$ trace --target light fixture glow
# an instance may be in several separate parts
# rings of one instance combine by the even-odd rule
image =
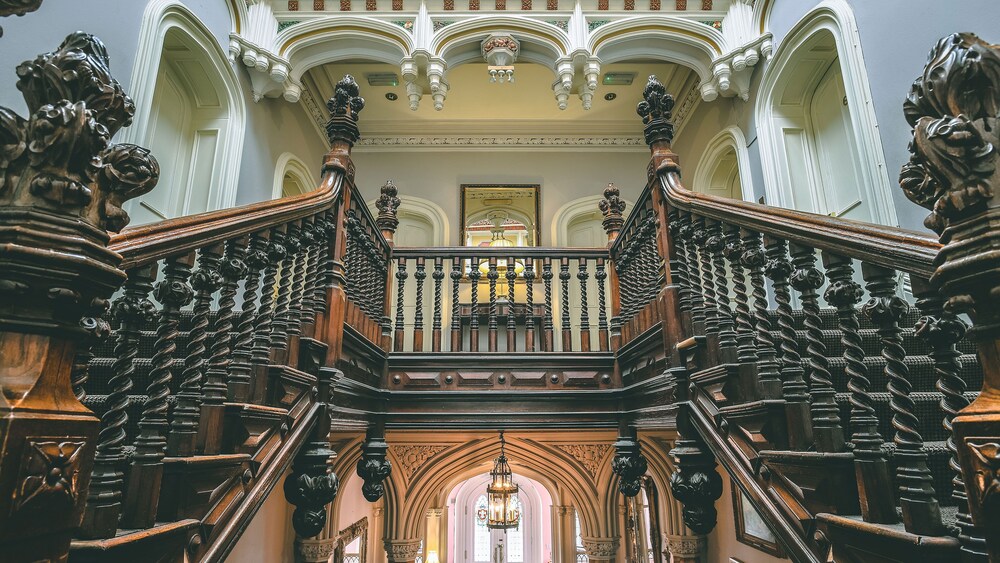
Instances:
[[[494,467],[491,473],[491,481],[487,488],[488,506],[487,528],[494,529],[509,529],[518,527],[521,516],[517,500],[518,487],[513,481],[512,471],[505,455],[505,441],[501,430],[499,437],[501,449],[499,457],[495,459]]]

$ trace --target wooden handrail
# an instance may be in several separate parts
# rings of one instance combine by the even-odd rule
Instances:
[[[451,246],[447,247],[398,247],[393,250],[393,257],[410,258],[422,257],[431,259],[439,257],[456,258],[487,258],[493,256],[504,258],[511,256],[518,258],[553,258],[557,257],[586,258],[609,258],[608,250],[604,248],[535,247],[476,247]]]
[[[670,205],[683,210],[820,250],[825,250],[881,266],[929,278],[935,269],[934,259],[941,247],[936,238],[914,231],[770,206],[694,192],[683,186],[677,172],[667,169],[659,174],[659,183]]]
[[[335,170],[325,174],[316,190],[304,194],[167,220],[127,229],[112,238],[109,247],[123,257],[122,269],[130,269],[169,256],[176,255],[309,216],[330,207],[340,194],[345,180],[343,174]]]

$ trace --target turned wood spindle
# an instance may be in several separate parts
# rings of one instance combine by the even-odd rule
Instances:
[[[408,276],[406,267],[407,263],[407,259],[400,256],[397,260],[397,267],[395,275],[396,281],[396,293],[397,293],[393,343],[393,351],[398,352],[403,351],[405,346],[405,313],[404,309],[405,295],[405,283]]]
[[[271,231],[267,247],[267,255],[268,263],[263,274],[260,303],[257,313],[251,358],[252,363],[256,365],[264,365],[268,364],[272,326],[275,314],[275,287],[277,283],[279,269],[288,251],[285,246],[285,226],[278,226]]]
[[[473,257],[470,262],[470,271],[469,276],[471,281],[471,285],[470,289],[471,293],[470,324],[470,351],[475,352],[479,352],[479,308],[478,297],[479,283],[481,276],[479,268],[479,258]]]
[[[209,334],[209,318],[213,295],[221,285],[222,280],[219,268],[222,251],[222,245],[213,245],[202,249],[198,253],[197,268],[190,277],[190,284],[195,292],[193,311],[185,355],[184,367],[181,373],[179,390],[176,394],[177,401],[172,413],[167,451],[169,456],[189,456],[195,454],[203,392],[202,385],[207,365],[207,346]]]
[[[552,302],[552,283],[553,275],[551,258],[545,257],[543,260],[543,270],[542,274],[544,295],[544,314],[542,326],[542,337],[543,351],[549,352],[553,351],[554,345],[554,330]]]
[[[416,293],[415,298],[414,327],[412,337],[412,350],[415,352],[423,351],[424,313],[423,315],[423,301],[424,283],[427,276],[425,261],[424,257],[417,257],[414,275],[414,280]]]
[[[830,282],[824,294],[825,301],[837,309],[838,325],[841,332],[841,343],[844,348],[845,372],[848,378],[851,408],[850,414],[851,436],[863,518],[867,522],[888,524],[897,522],[893,496],[884,493],[890,489],[888,466],[881,448],[883,440],[878,431],[878,419],[875,414],[874,401],[870,393],[871,383],[868,376],[856,306],[861,300],[864,290],[853,280],[854,268],[851,258],[823,251],[822,259]]]
[[[257,316],[257,306],[261,283],[261,274],[269,262],[267,254],[268,240],[266,232],[252,234],[245,260],[248,269],[242,296],[243,306],[238,320],[236,334],[233,340],[232,361],[229,367],[228,387],[227,398],[233,401],[244,401],[249,398],[251,378],[251,358],[255,323]]]
[[[740,227],[733,225],[726,225],[724,229],[726,242],[724,253],[729,265],[730,276],[732,280],[734,293],[737,341],[737,363],[748,365],[755,365],[759,359],[754,341],[753,317],[750,309],[748,292],[745,273],[742,262],[743,250],[743,244],[740,235]]]
[[[589,314],[588,294],[589,272],[588,274],[587,263],[588,259],[583,257],[578,259],[578,269],[577,278],[580,283],[580,299],[581,303],[580,324],[580,343],[582,352],[591,352],[591,340]]]
[[[609,350],[609,328],[606,301],[606,286],[607,272],[604,258],[597,258],[595,276],[598,294],[597,298],[598,312],[598,330],[599,350],[604,352]]]
[[[534,352],[536,347],[535,342],[536,324],[537,320],[534,313],[534,296],[533,298],[535,276],[534,263],[533,259],[527,257],[523,274],[525,282],[525,299],[526,303],[525,326],[525,351],[530,352]]]
[[[432,276],[434,288],[434,297],[432,327],[432,351],[437,352],[441,352],[442,330],[442,285],[445,275],[443,269],[443,257],[436,257],[434,260],[434,270]]]
[[[161,305],[150,375],[139,423],[139,433],[136,439],[121,522],[121,528],[149,528],[154,525],[159,501],[159,487],[163,472],[163,460],[166,454],[168,426],[167,412],[180,313],[180,309],[192,301],[194,293],[188,282],[194,258],[192,253],[165,259],[164,278],[154,286],[154,297]]]
[[[717,316],[717,322],[719,329],[719,342],[724,354],[728,349],[734,351],[736,346],[736,338],[735,323],[729,295],[729,282],[727,276],[724,252],[726,244],[726,240],[722,230],[722,224],[716,221],[712,221],[707,224],[706,254],[710,255],[714,270]]]
[[[463,347],[462,344],[462,324],[460,310],[460,282],[463,276],[461,258],[455,257],[452,262],[450,275],[452,292],[450,318],[451,338],[451,344],[450,351],[461,351]]]
[[[487,276],[489,284],[489,301],[488,324],[488,352],[496,352],[498,348],[498,337],[497,333],[498,329],[497,308],[497,281],[499,277],[497,259],[496,257],[490,257],[488,263],[489,268]]]
[[[515,268],[514,258],[509,255],[506,259],[506,268],[505,275],[507,283],[507,308],[506,331],[506,351],[511,352],[516,351],[516,327],[515,304],[515,282],[517,274]]]
[[[753,299],[755,341],[758,357],[757,369],[759,390],[763,399],[780,399],[782,390],[779,367],[773,340],[764,277],[765,254],[761,246],[761,234],[753,231],[745,230],[742,232],[743,252],[741,260],[749,275],[752,288],[752,301]]]
[[[572,351],[572,331],[570,310],[569,289],[569,281],[571,277],[569,269],[569,257],[562,257],[560,260],[560,270],[559,272],[561,301],[560,306],[561,351],[566,352]]]

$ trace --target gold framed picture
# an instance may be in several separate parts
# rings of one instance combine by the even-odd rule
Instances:
[[[740,542],[777,557],[784,557],[783,551],[776,537],[736,483],[731,480],[732,498],[737,540]]]

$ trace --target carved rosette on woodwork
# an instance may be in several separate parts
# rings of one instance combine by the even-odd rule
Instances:
[[[398,196],[398,190],[391,180],[387,180],[380,190],[380,197],[376,200],[375,205],[379,212],[376,218],[376,224],[390,243],[394,240],[392,236],[395,232],[399,223],[397,216],[397,210],[401,202]]]
[[[391,462],[387,457],[388,445],[383,436],[384,431],[379,424],[371,424],[365,442],[361,445],[362,455],[357,464],[357,475],[363,479],[362,492],[364,497],[370,502],[376,502],[385,494],[384,481],[391,474],[392,468]]]
[[[32,556],[58,558],[68,546],[70,528],[80,524],[93,461],[98,420],[76,400],[70,382],[71,363],[79,345],[91,335],[110,331],[104,317],[110,297],[125,279],[120,256],[107,249],[108,231],[120,231],[130,220],[122,208],[126,201],[152,190],[159,176],[158,165],[146,149],[128,144],[111,145],[110,140],[119,129],[130,124],[135,109],[132,101],[110,73],[107,49],[95,36],[77,32],[67,37],[57,50],[18,66],[18,84],[30,113],[28,120],[0,106],[0,357],[6,362],[0,374],[0,388],[4,395],[0,415],[5,420],[0,455],[0,511],[0,545],[13,540],[24,549],[37,537],[40,544]]]
[[[582,538],[583,547],[587,555],[590,560],[610,561],[615,560],[619,545],[618,538]]]
[[[617,239],[619,233],[624,223],[624,212],[626,208],[626,203],[620,198],[620,189],[613,183],[609,183],[603,193],[603,198],[598,205],[604,217],[602,223],[604,229],[607,233],[609,244]]]
[[[284,481],[284,491],[286,499],[296,507],[292,519],[293,526],[299,537],[310,538],[319,534],[325,526],[326,521],[327,505],[333,501],[339,489],[339,479],[332,470],[331,461],[336,453],[329,448],[325,432],[319,432],[316,436],[322,438],[309,442],[297,456],[292,467],[292,472]],[[329,416],[321,408],[320,416]]]
[[[976,525],[987,531],[1000,527],[1000,280],[1000,261],[995,257],[1000,244],[1000,198],[997,148],[1000,142],[1000,47],[986,43],[972,34],[955,34],[940,40],[931,52],[923,73],[914,83],[904,105],[904,115],[913,128],[910,161],[902,168],[899,184],[909,199],[931,211],[924,224],[939,234],[944,245],[934,263],[938,266],[930,281],[946,296],[945,310],[950,313],[968,313],[973,320],[972,334],[976,341],[984,374],[983,389],[977,400],[960,411],[953,421],[955,441],[968,493],[970,513]],[[1000,558],[1000,534],[987,534],[991,560]]]
[[[616,454],[612,461],[612,472],[619,477],[619,490],[625,497],[633,497],[639,494],[642,486],[642,478],[645,474],[649,464],[640,451],[640,444],[636,438],[634,429],[630,429],[627,433],[620,435],[614,445]]]
[[[350,159],[350,150],[360,137],[360,132],[357,125],[358,114],[362,111],[365,105],[365,100],[360,95],[360,89],[354,77],[348,74],[337,83],[334,94],[327,102],[327,107],[330,112],[330,117],[326,125],[327,136],[331,144],[331,148],[325,159],[325,167],[330,166],[342,169],[349,178],[354,178],[354,166]]]

